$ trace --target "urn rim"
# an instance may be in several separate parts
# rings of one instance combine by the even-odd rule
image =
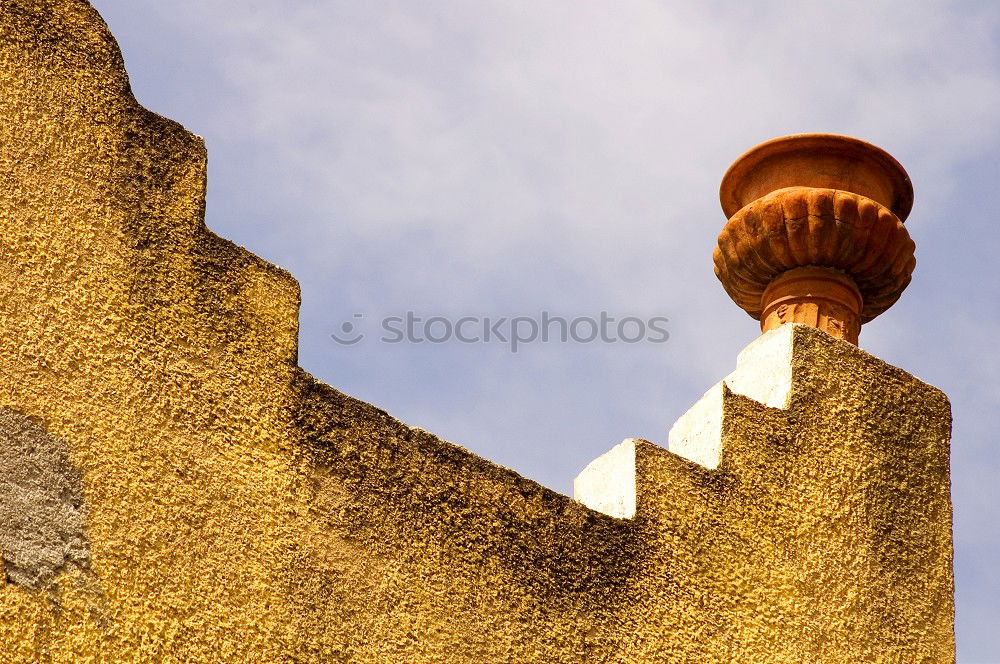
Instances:
[[[857,138],[829,133],[800,133],[775,138],[759,144],[738,157],[724,175],[720,188],[720,199],[724,213],[729,218],[746,205],[776,189],[792,186],[805,186],[840,189],[869,197],[886,206],[901,220],[905,220],[913,205],[913,189],[909,176],[899,162],[883,149]]]

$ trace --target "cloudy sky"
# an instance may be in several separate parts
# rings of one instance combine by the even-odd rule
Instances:
[[[735,156],[764,139],[805,130],[856,135],[882,146],[903,163],[916,186],[916,205],[907,225],[917,244],[918,271],[899,305],[862,331],[861,346],[948,392],[954,407],[953,469],[960,662],[990,661],[1000,649],[1000,461],[995,436],[1000,408],[1000,278],[993,261],[998,249],[1000,150],[1000,4],[932,0],[841,2],[518,1],[172,0],[93,0],[119,39],[139,102],[205,137],[210,157],[207,223],[215,232],[290,270],[303,284],[300,364],[324,381],[566,494],[577,471],[625,436],[663,442],[674,419],[734,366],[736,353],[758,335],[756,323],[730,302],[712,273],[710,255],[724,219],[717,200],[719,179]],[[530,343],[514,353],[504,344],[380,344],[379,319],[409,311],[426,316],[611,316],[667,317],[668,343]],[[333,341],[346,321],[367,337],[351,347]]]

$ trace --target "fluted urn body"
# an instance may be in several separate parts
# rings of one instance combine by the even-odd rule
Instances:
[[[768,330],[790,321],[814,325],[835,336],[857,343],[860,327],[890,307],[908,285],[915,265],[914,245],[903,223],[912,205],[913,193],[909,178],[899,163],[883,150],[856,138],[826,134],[798,134],[770,140],[748,151],[733,164],[723,179],[719,197],[729,220],[722,231],[713,257],[717,276],[732,299]]]

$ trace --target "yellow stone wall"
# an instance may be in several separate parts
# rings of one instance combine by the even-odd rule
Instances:
[[[0,586],[0,662],[940,662],[953,660],[948,400],[937,390],[818,330],[794,327],[796,364],[789,407],[775,410],[734,394],[725,395],[724,452],[718,469],[708,470],[642,441],[636,451],[637,512],[632,519],[612,519],[312,380],[296,363],[298,286],[292,277],[204,228],[205,150],[201,139],[134,102],[117,46],[96,12],[82,0],[7,0],[0,5],[0,445],[0,547],[7,581]]]

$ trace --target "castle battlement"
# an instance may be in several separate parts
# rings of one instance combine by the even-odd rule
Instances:
[[[725,289],[766,331],[737,358],[736,369],[681,417],[670,432],[668,449],[630,438],[590,464],[576,479],[574,501],[313,379],[297,365],[299,287],[290,275],[208,231],[204,224],[206,151],[201,139],[135,102],[116,43],[95,10],[82,0],[9,0],[0,11],[0,557],[0,662],[938,662],[954,660],[948,401],[940,391],[857,348],[859,326],[891,305],[911,276],[913,245],[901,224],[913,195],[902,168],[877,148],[841,137],[783,139],[743,158],[723,183],[728,221],[715,256]]]

